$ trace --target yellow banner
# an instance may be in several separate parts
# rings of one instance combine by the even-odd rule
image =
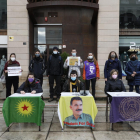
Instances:
[[[71,126],[85,126],[93,128],[95,127],[94,122],[94,120],[96,116],[98,111],[94,100],[92,96],[61,96],[59,103],[59,111],[58,113],[62,128],[64,125]]]

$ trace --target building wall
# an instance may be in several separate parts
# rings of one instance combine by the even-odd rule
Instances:
[[[22,77],[26,76],[28,72],[29,58],[29,20],[28,13],[26,9],[27,0],[7,0],[7,26],[8,46],[8,50],[7,48],[9,58],[10,53],[14,52],[17,56],[17,61],[19,61],[21,65],[24,72]],[[103,73],[105,61],[107,60],[109,52],[113,50],[114,51],[119,52],[119,1],[115,0],[110,1],[108,0],[99,0],[99,9],[97,25],[98,39],[97,44],[98,42],[97,49],[97,56],[100,69],[101,77],[102,79],[103,77]],[[14,41],[9,41],[9,36],[14,36]],[[23,45],[23,42],[26,42],[26,45]]]
[[[100,69],[101,78],[105,77],[104,76],[104,68],[105,62],[108,58],[108,55],[110,51],[116,51],[118,55],[119,51],[119,0],[99,0],[99,9],[97,25],[98,39],[97,51],[98,55],[98,61]]]
[[[21,78],[26,77],[28,72],[29,58],[29,20],[28,13],[26,9],[27,0],[7,0],[7,29],[8,43],[7,47],[8,46],[7,50],[8,54],[8,60],[9,58],[10,53],[16,53],[16,58],[19,63],[20,63],[23,70],[23,74]],[[9,41],[9,36],[14,36],[14,40],[13,41]],[[23,45],[23,42],[26,42],[26,45]]]

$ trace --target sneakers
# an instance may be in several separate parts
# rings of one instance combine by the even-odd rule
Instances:
[[[50,102],[54,100],[55,99],[51,98],[47,101]]]

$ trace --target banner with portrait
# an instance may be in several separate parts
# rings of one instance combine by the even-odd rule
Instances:
[[[61,96],[61,97],[58,104],[58,114],[62,129],[64,125],[74,127],[89,127],[93,128],[95,127],[94,120],[98,111],[93,97],[91,96]]]
[[[68,59],[67,64],[69,66],[80,66],[80,57],[67,57],[67,61]]]
[[[8,69],[8,76],[21,76],[22,75],[22,71],[20,66],[15,66],[17,67],[10,67],[6,68]]]

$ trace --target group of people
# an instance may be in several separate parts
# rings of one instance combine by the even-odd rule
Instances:
[[[96,81],[100,79],[100,72],[98,63],[93,53],[88,53],[87,58],[87,60],[83,62],[82,58],[81,60],[80,58],[80,65],[70,66],[69,66],[67,62],[68,60],[67,58],[64,63],[63,60],[61,56],[57,47],[55,47],[54,46],[52,55],[49,56],[47,66],[47,75],[49,79],[50,93],[50,98],[48,101],[50,102],[54,100],[53,95],[54,97],[54,80],[56,83],[56,88],[55,88],[57,96],[57,102],[59,99],[62,91],[65,92],[78,92],[81,90],[89,90],[90,88],[90,81],[92,84],[92,94],[95,99],[95,87]],[[46,69],[45,61],[44,61],[42,56],[39,50],[36,50],[34,56],[29,65],[29,69],[30,73],[28,75],[25,82],[18,88],[19,78],[18,76],[8,76],[7,71],[8,73],[7,67],[21,66],[20,65],[19,63],[16,59],[16,54],[14,53],[10,54],[9,62],[8,60],[5,65],[4,70],[6,77],[6,97],[10,96],[11,94],[11,87],[13,84],[14,88],[14,92],[24,94],[28,92],[29,94],[29,92],[33,94],[43,92],[42,88],[43,80],[43,75]],[[108,91],[113,92],[117,92],[126,91],[126,90],[122,81],[122,73],[121,64],[116,53],[116,52],[113,51],[109,53],[108,59],[105,64],[104,70],[105,86],[105,93],[107,94]],[[133,91],[133,87],[135,86],[136,92],[139,93],[140,77],[140,64],[139,62],[136,54],[131,54],[130,56],[130,60],[127,64],[125,70],[126,74],[128,75],[130,80],[128,80],[129,90],[131,92]],[[68,69],[68,74],[67,79],[64,83],[62,89],[61,86],[61,78],[63,75],[63,69]],[[69,57],[77,57],[77,52],[75,48],[73,48]],[[84,84],[80,79],[81,75],[85,81]],[[83,74],[81,74],[81,69],[83,69]]]

